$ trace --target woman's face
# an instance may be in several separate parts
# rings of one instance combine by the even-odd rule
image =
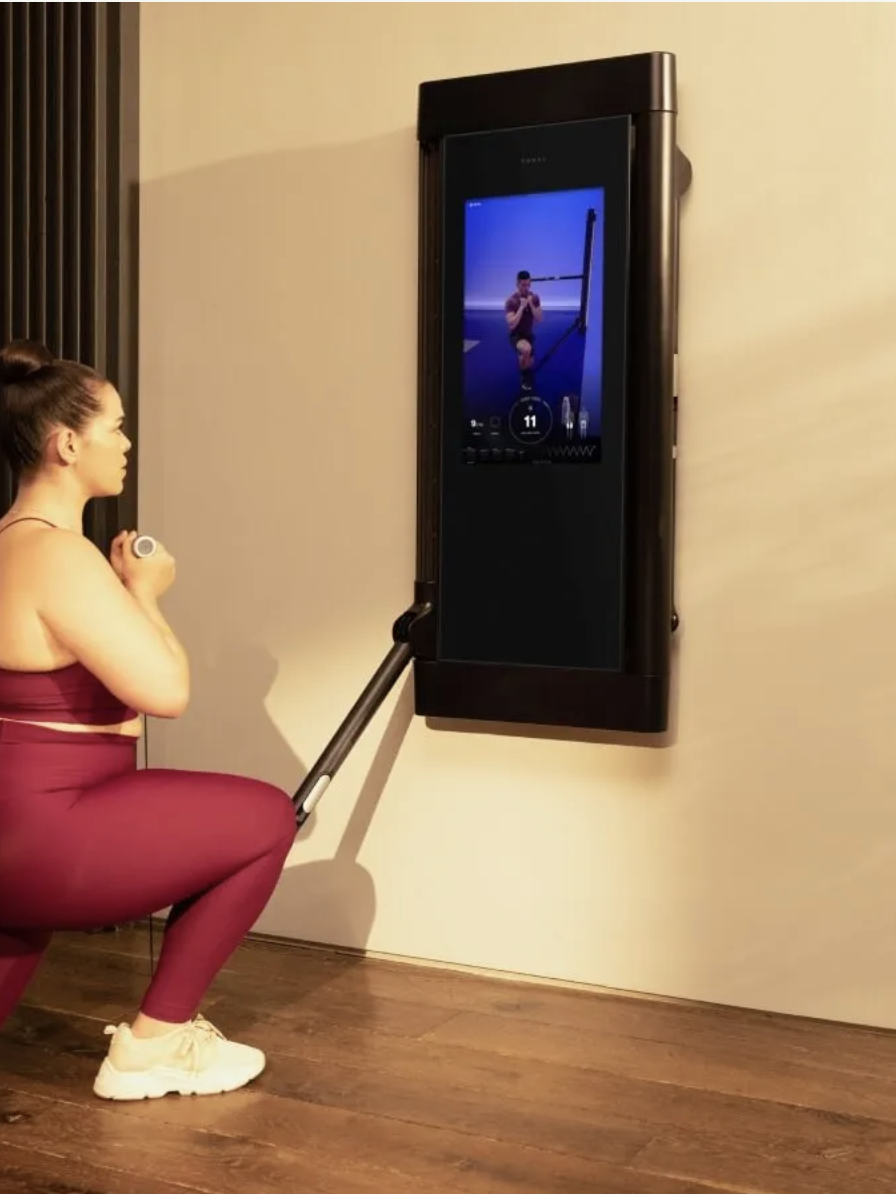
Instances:
[[[126,476],[127,454],[132,446],[123,430],[124,412],[120,397],[112,384],[106,383],[97,394],[103,408],[92,419],[78,437],[75,465],[79,480],[89,494],[94,497],[116,495],[122,492]]]

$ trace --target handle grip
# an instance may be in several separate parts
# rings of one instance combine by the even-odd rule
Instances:
[[[139,558],[147,558],[152,556],[155,552],[157,548],[157,541],[152,537],[148,535],[140,535],[134,541],[132,545],[132,553]]]

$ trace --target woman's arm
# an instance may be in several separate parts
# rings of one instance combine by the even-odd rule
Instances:
[[[186,691],[189,692],[189,662],[185,651],[162,613],[155,595],[151,592],[132,585],[126,586],[136,604],[157,629],[161,635],[167,648],[175,660],[182,675]]]
[[[177,717],[187,709],[190,692],[189,666],[186,654],[161,613],[147,573],[147,581],[123,585],[101,552],[86,537],[58,530],[51,535],[34,536],[30,570],[38,612],[52,636],[127,705],[153,717]]]

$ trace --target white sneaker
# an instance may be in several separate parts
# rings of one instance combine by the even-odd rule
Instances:
[[[134,1100],[163,1097],[167,1094],[200,1095],[223,1093],[242,1087],[260,1074],[266,1065],[265,1055],[256,1048],[227,1041],[215,1027],[200,1016],[193,1021],[159,1037],[136,1038],[127,1024],[106,1027],[105,1033],[113,1038],[94,1084],[94,1093],[103,1099]]]

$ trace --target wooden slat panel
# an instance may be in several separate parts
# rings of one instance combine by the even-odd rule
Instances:
[[[0,4],[0,223],[0,344],[18,336],[43,340],[55,354],[78,359],[107,373],[121,391],[129,421],[129,435],[136,445],[138,435],[136,279],[137,243],[136,202],[138,115],[136,72],[139,6],[49,3]],[[90,504],[85,531],[104,550],[121,525],[136,526],[136,491],[132,487],[121,497]],[[6,512],[13,498],[13,480],[7,463],[0,459],[0,516]]]
[[[82,9],[90,6],[78,4],[64,4],[62,15],[62,91],[63,95],[61,216],[63,232],[63,269],[62,334],[60,344],[51,346],[55,352],[64,357],[76,359],[80,357],[83,314],[80,305],[80,280],[84,254],[82,243],[83,231],[81,224],[83,188],[81,184],[85,135],[82,118],[84,87],[90,82],[82,76],[81,37]]]
[[[47,55],[46,28],[46,5],[37,3],[20,5],[27,11],[29,114],[27,133],[29,141],[27,267],[29,294],[27,325],[29,336],[43,341],[46,334],[46,167],[47,163],[46,78]]]
[[[65,86],[63,40],[63,5],[54,3],[47,6],[47,89],[46,200],[47,239],[46,248],[46,342],[54,351],[62,346],[65,296],[64,276],[65,266],[63,206],[64,200],[63,165],[63,148],[66,123],[65,114]]]
[[[30,125],[30,97],[28,85],[31,51],[28,23],[28,6],[24,4],[12,4],[11,79],[11,107],[10,140],[11,153],[10,174],[12,240],[11,247],[11,292],[10,297],[11,321],[13,329],[22,328],[21,334],[27,334],[29,302],[29,275],[28,262],[30,205],[28,199],[29,165],[31,150]]]

